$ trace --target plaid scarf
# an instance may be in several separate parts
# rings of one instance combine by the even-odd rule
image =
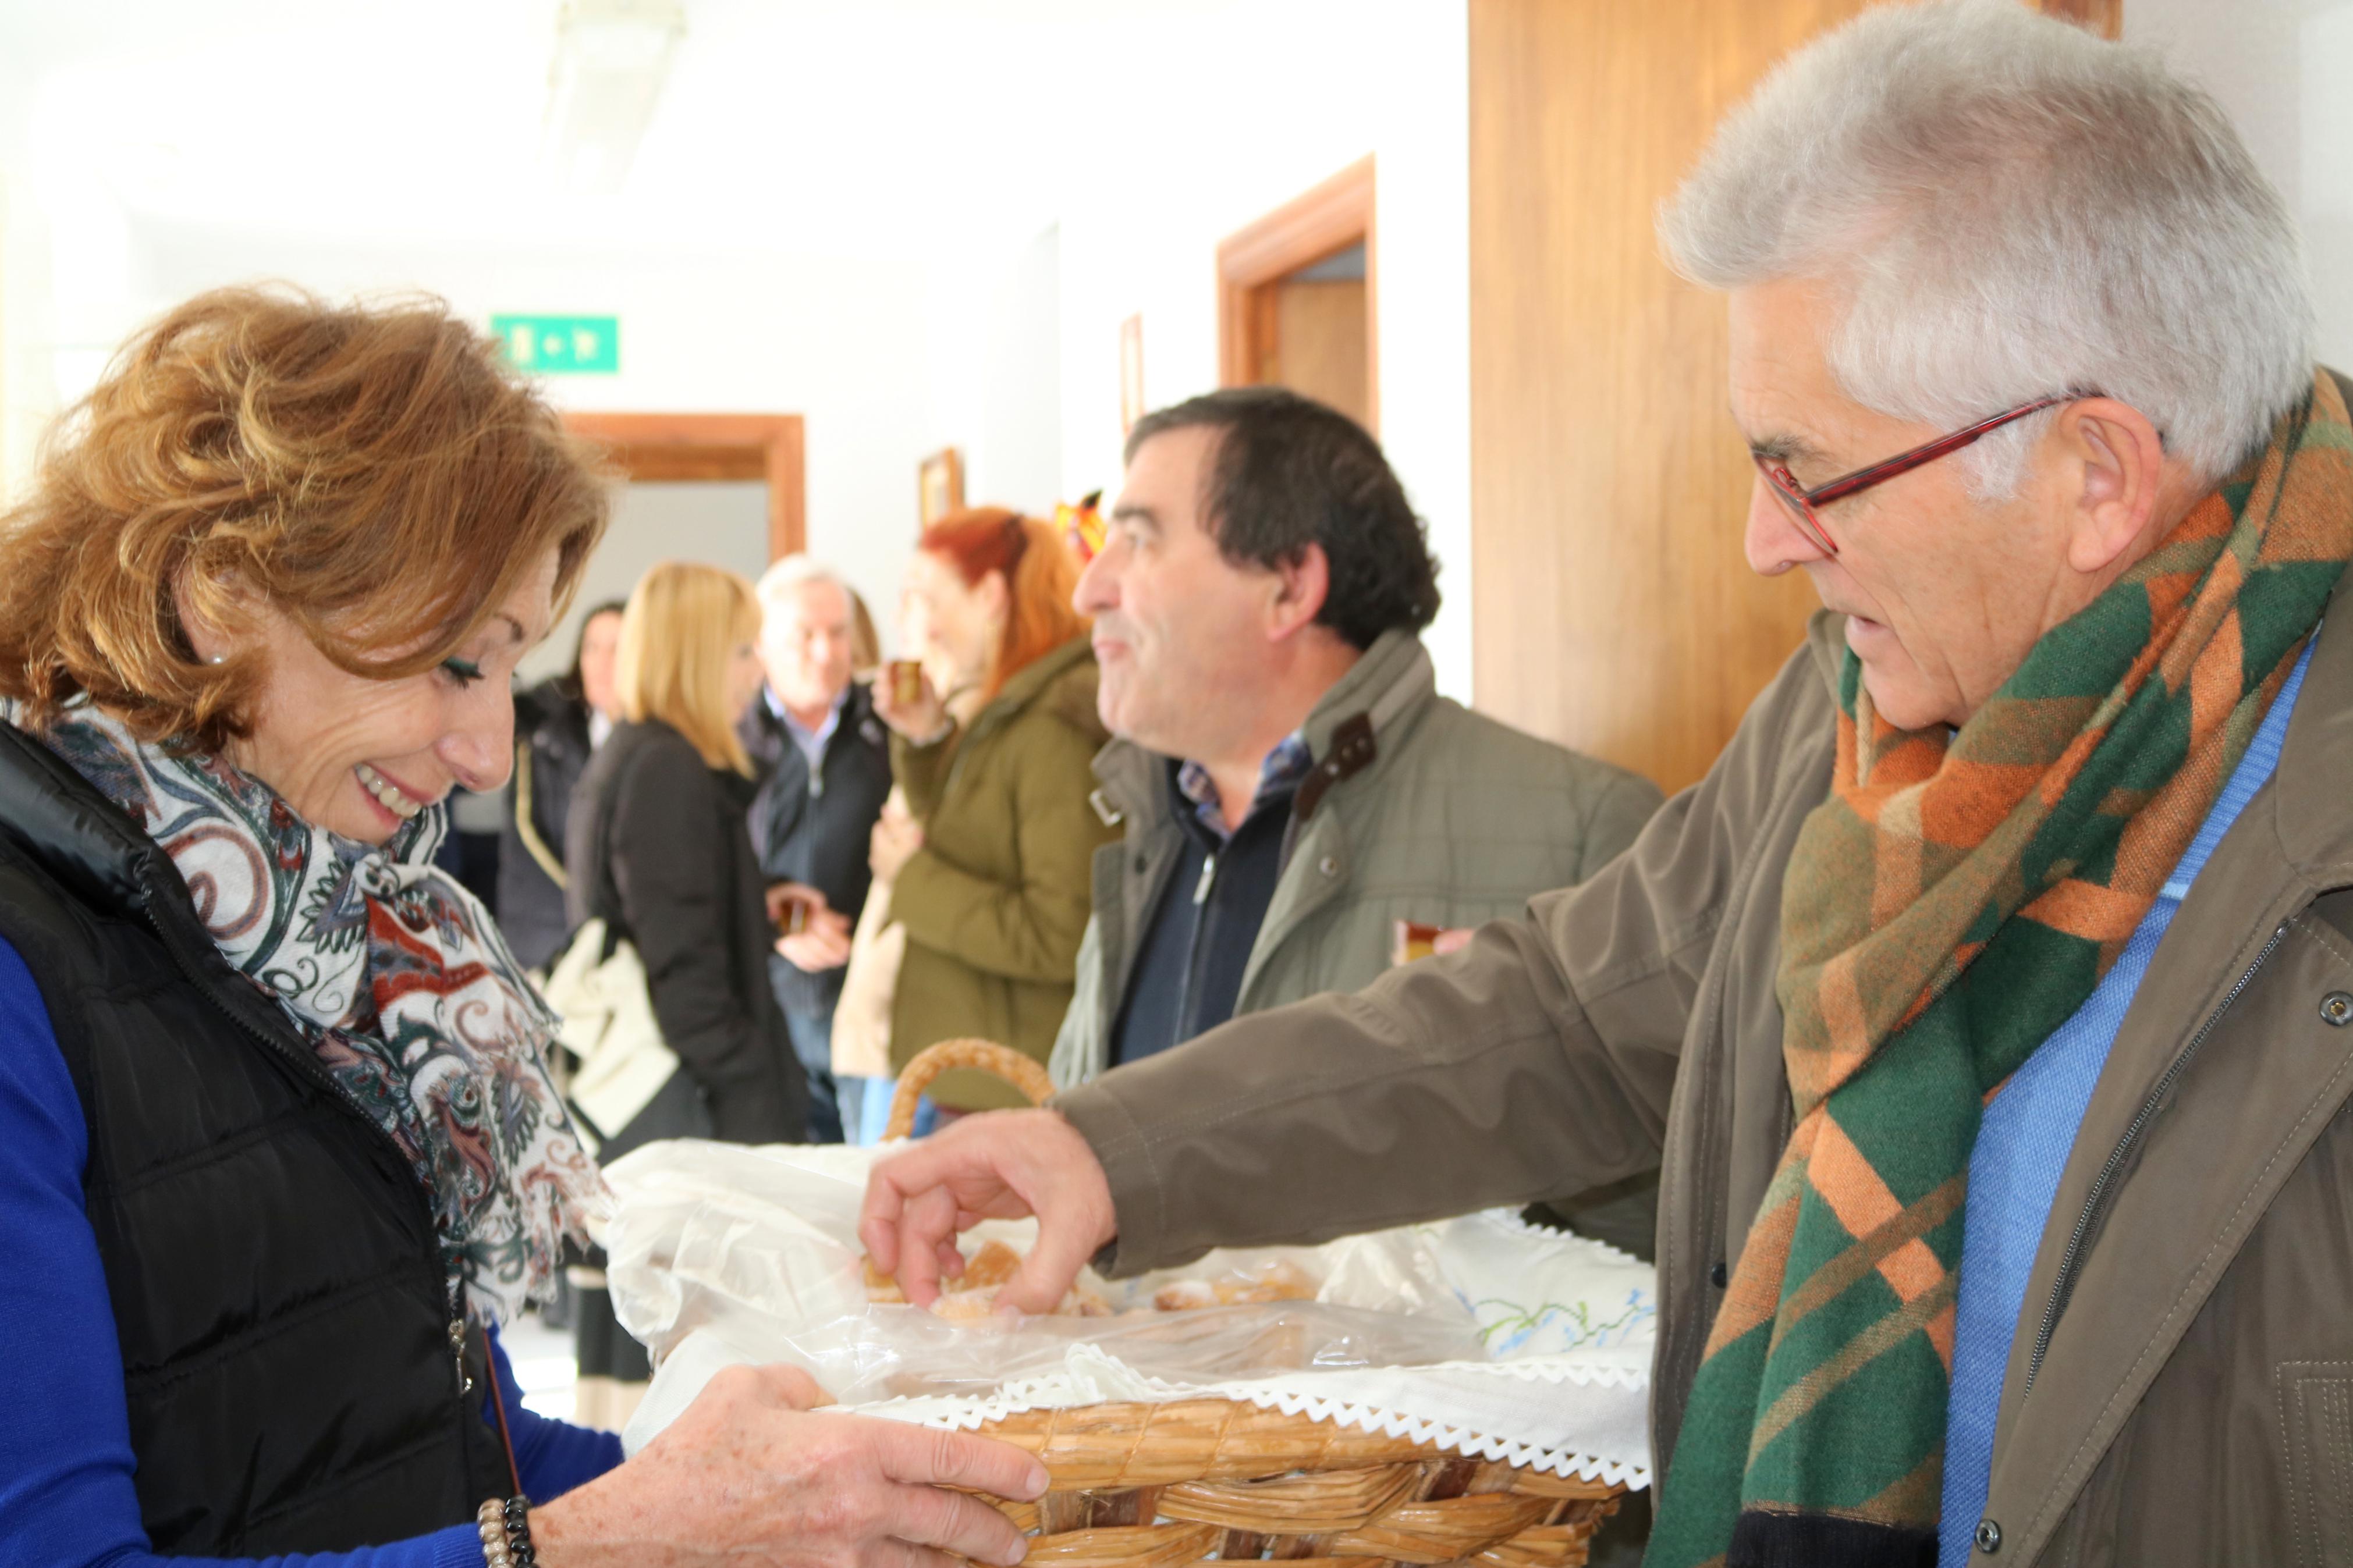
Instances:
[[[1915,1564],[1934,1561],[1968,1164],[1985,1101],[2090,994],[2149,909],[2250,742],[2353,552],[2353,433],[2338,390],[2325,373],[2261,456],[2194,508],[2145,561],[2035,646],[2018,672],[1958,731],[1899,731],[1874,714],[1852,654],[1842,669],[1833,790],[1803,826],[1786,873],[1778,995],[1796,1125],[1721,1303],[1666,1480],[1648,1564]]]

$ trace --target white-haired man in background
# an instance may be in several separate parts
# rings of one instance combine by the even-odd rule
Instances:
[[[887,734],[873,713],[870,692],[852,679],[858,611],[852,591],[837,572],[802,554],[773,563],[755,586],[763,615],[759,649],[767,681],[739,732],[762,777],[748,816],[753,844],[768,885],[768,911],[781,931],[770,961],[770,979],[810,1089],[809,1140],[819,1142],[857,1142],[864,1112],[864,1079],[835,1078],[830,1047],[832,1022],[849,960],[851,932],[871,884],[868,840],[892,786]]]
[[[2353,437],[2341,383],[2316,367],[2295,227],[2215,105],[2153,59],[1999,0],[1877,7],[1793,56],[1732,116],[1662,218],[1671,260],[1730,298],[1732,408],[1757,465],[1744,545],[1759,573],[1807,572],[1826,607],[1713,769],[1596,878],[1362,992],[1249,1017],[1029,1111],[974,1119],[878,1169],[864,1227],[876,1261],[928,1300],[942,1239],[962,1217],[1036,1211],[1042,1238],[1008,1299],[1040,1306],[1099,1248],[1121,1275],[1184,1260],[1210,1246],[1317,1238],[1594,1184],[1662,1161],[1653,1441],[1663,1472],[1651,1564],[2189,1563],[2327,1562],[2347,1550],[2345,1402],[2353,1376],[2353,614],[2327,615],[2353,547]]]

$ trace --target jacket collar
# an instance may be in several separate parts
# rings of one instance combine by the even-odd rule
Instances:
[[[1099,817],[1109,826],[1124,823],[1132,826],[1151,824],[1156,819],[1155,805],[1168,761],[1124,739],[1113,739],[1099,751],[1091,764],[1101,787],[1094,792],[1092,802]]]
[[[1057,678],[1092,655],[1090,639],[1081,635],[1040,656],[1007,681],[983,710],[983,716],[1001,710],[1018,710],[1038,699]]]
[[[11,724],[0,723],[0,830],[49,874],[95,906],[116,913],[133,914],[145,910],[158,866],[177,875],[151,837],[37,739]]]
[[[1834,706],[1837,701],[1844,658],[1848,650],[1844,637],[1845,615],[1824,608],[1815,611],[1810,618],[1807,628],[1807,647]]]
[[[2353,812],[2347,809],[2344,781],[2353,776],[2353,571],[2340,577],[2330,599],[2296,706],[2290,721],[2273,788],[2273,811],[2280,848],[2295,870],[2316,889],[2353,883]]]
[[[1312,708],[1301,729],[1319,769],[1302,787],[1303,793],[1334,762],[1337,732],[1360,718],[1375,749],[1338,775],[1343,778],[1369,763],[1384,738],[1414,716],[1436,695],[1434,664],[1416,633],[1394,628],[1381,635]],[[1115,738],[1096,755],[1092,768],[1103,787],[1097,811],[1108,821],[1122,815],[1131,823],[1150,821],[1158,811],[1167,761],[1129,741]]]
[[[294,1039],[280,1005],[241,977],[222,954],[195,910],[185,879],[167,853],[136,823],[37,738],[9,723],[0,722],[0,836],[96,911],[127,920],[145,919],[192,979],[244,1026],[291,1054],[303,1069],[331,1083],[308,1049]]]
[[[1049,694],[1059,681],[1092,658],[1092,640],[1082,634],[1038,658],[1012,677],[975,717],[968,732],[976,736],[1007,722]]]
[[[1416,633],[1394,628],[1381,635],[1313,708],[1302,729],[1313,754],[1321,763],[1331,757],[1335,731],[1360,713],[1368,719],[1376,742],[1436,695],[1434,665]]]
[[[852,679],[837,701],[835,719],[821,754],[829,758],[837,746],[861,735],[871,743],[877,743],[866,729],[866,721],[873,717],[871,688],[864,679]],[[759,700],[751,708],[746,729],[756,727],[773,747],[791,747],[792,736],[788,721],[769,688],[764,685]]]

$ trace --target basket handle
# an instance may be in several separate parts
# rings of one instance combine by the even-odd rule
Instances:
[[[1056,1091],[1050,1077],[1033,1058],[1001,1045],[977,1038],[943,1040],[918,1053],[901,1072],[884,1136],[887,1141],[904,1138],[912,1132],[919,1100],[930,1084],[946,1071],[966,1068],[981,1070],[1005,1080],[1026,1096],[1033,1105],[1044,1103]]]

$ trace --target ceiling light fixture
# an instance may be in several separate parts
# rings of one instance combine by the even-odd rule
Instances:
[[[687,28],[681,0],[566,0],[559,16],[542,157],[562,187],[582,193],[616,194],[623,187],[659,101],[675,51]]]

